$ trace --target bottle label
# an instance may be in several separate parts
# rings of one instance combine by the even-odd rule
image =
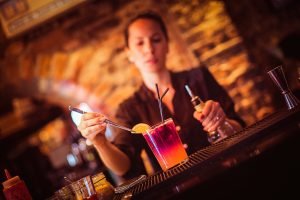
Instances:
[[[203,107],[204,105],[202,103],[197,105],[193,108],[196,110],[196,111],[201,113],[203,111]]]

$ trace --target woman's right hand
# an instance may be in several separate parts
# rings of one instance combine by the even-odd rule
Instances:
[[[194,118],[201,122],[202,125],[204,130],[208,132],[211,132],[216,130],[217,128],[218,127],[223,124],[226,118],[226,115],[221,106],[220,103],[212,100],[209,100],[205,102],[202,112],[195,111],[194,114]]]
[[[104,120],[107,118],[103,115],[99,113],[86,113],[82,115],[80,123],[77,128],[81,133],[82,136],[89,140],[94,144],[97,144],[102,143],[106,141],[105,132],[106,128],[106,124]]]

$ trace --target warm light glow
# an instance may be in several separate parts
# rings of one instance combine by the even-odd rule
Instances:
[[[72,111],[71,112],[71,116],[72,120],[76,125],[77,126],[79,125],[81,118],[82,114]],[[92,112],[92,110],[87,103],[81,103],[77,106],[75,106],[82,110],[88,112]]]
[[[76,166],[77,163],[76,158],[73,154],[68,154],[67,157],[67,159],[69,166],[73,167]]]

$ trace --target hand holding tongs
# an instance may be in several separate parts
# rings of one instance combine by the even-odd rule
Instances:
[[[118,124],[108,119],[105,119],[104,122],[115,127],[128,131],[133,133],[134,131],[131,129]],[[88,113],[85,111],[81,110],[81,109],[70,106],[69,105],[69,110],[72,111],[82,114]]]

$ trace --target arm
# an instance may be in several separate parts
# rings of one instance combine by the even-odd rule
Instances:
[[[121,176],[125,174],[129,170],[130,166],[130,160],[127,155],[106,139],[105,134],[106,127],[106,123],[104,122],[105,118],[104,116],[98,113],[87,113],[82,116],[81,121],[77,129],[81,132],[82,136],[90,140],[98,152],[100,157],[105,165],[107,167],[117,175]]]

